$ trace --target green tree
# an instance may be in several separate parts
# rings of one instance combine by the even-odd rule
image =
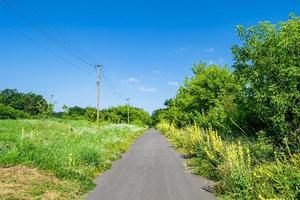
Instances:
[[[101,110],[101,116],[102,120],[107,121],[114,123],[127,123],[127,115],[128,107],[124,105],[125,106],[120,106],[112,107],[107,109]],[[142,109],[130,106],[129,108],[130,116],[130,123],[138,125],[150,125],[151,123],[151,118],[149,114],[150,113],[148,113]]]
[[[181,127],[187,125],[196,124],[205,128],[212,127],[222,131],[225,130],[231,130],[230,128],[235,126],[234,122],[237,118],[236,103],[236,98],[240,91],[240,87],[236,82],[233,74],[226,67],[221,67],[215,64],[207,66],[205,63],[197,63],[192,69],[194,75],[190,78],[186,78],[183,85],[179,89],[175,98],[166,101],[165,103],[168,111],[160,111],[163,118],[176,124]]]
[[[239,37],[243,43],[241,46],[236,45],[232,49],[235,61],[234,66],[234,74],[238,79],[242,86],[242,93],[240,105],[240,109],[244,114],[240,121],[243,127],[252,132],[265,131],[270,135],[282,137],[292,132],[294,132],[299,128],[300,120],[300,25],[300,17],[291,16],[287,22],[282,22],[278,24],[272,24],[268,22],[262,22],[255,26],[245,28],[242,26],[238,26],[237,31]]]
[[[6,106],[2,104],[0,104],[0,119],[17,119],[26,118],[30,118],[29,114],[26,113],[22,111],[18,110],[16,110],[10,106]]]
[[[85,113],[85,118],[90,121],[96,121],[97,115],[97,111],[96,109],[91,107],[88,107],[84,110],[86,110]]]
[[[43,96],[32,93],[25,93],[19,92],[15,89],[7,89],[0,91],[0,103],[6,106],[9,106],[16,110],[19,110],[27,113],[31,115],[31,116],[35,116],[43,113],[47,111],[48,107],[48,103],[47,102],[43,97]]]

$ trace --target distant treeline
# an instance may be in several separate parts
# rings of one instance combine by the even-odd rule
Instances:
[[[147,112],[142,109],[131,106],[124,105],[120,105],[120,106],[111,107],[107,109],[102,109],[100,112],[100,121],[102,122],[119,123],[127,123],[128,121],[128,110],[129,112],[129,121],[131,124],[140,125],[150,125],[151,123],[151,116]],[[51,115],[57,118],[74,119],[83,119],[91,121],[96,121],[97,114],[97,110],[95,108],[91,107],[82,108],[77,106],[71,107],[63,106],[64,112],[55,112]]]
[[[38,95],[30,92],[31,93],[24,93],[20,92],[15,89],[5,89],[1,91],[0,92],[0,119],[14,119],[23,118],[38,117],[45,116],[49,115],[52,111],[53,109],[53,105],[47,103],[47,102],[43,97],[42,95]]]
[[[59,118],[77,120],[83,120],[96,121],[97,112],[95,108],[91,107],[82,108],[78,106],[70,107],[63,105],[63,112],[53,112],[54,105],[46,101],[42,95],[31,93],[24,93],[20,92],[15,89],[5,89],[0,92],[0,119],[17,119],[40,118]],[[129,109],[129,121],[131,124],[142,125],[151,125],[151,116],[147,112],[142,109],[131,106],[127,106],[123,105],[101,110],[100,113],[100,122],[119,123],[127,123],[128,111]]]
[[[193,76],[185,79],[183,84],[179,89],[176,96],[170,99],[165,102],[166,109],[156,110],[153,114],[153,120],[154,124],[164,121],[172,123],[179,127],[184,127],[190,125],[197,125],[203,128],[207,128],[211,127],[220,133],[225,134],[254,136],[258,133],[267,135],[276,140],[281,140],[287,136],[293,141],[298,141],[300,133],[300,18],[292,14],[287,22],[283,22],[276,24],[272,24],[268,22],[262,22],[255,26],[248,28],[241,26],[237,26],[237,35],[241,41],[241,45],[234,45],[232,48],[234,63],[232,67],[222,66],[215,64],[208,65],[202,62],[198,63],[192,68]]]

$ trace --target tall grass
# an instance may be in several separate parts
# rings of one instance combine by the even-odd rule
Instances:
[[[121,153],[128,149],[129,145],[142,133],[144,129],[129,125],[110,125],[104,126],[99,129],[92,123],[81,121],[25,120],[0,120],[0,166],[5,167],[14,166],[20,164],[35,167],[52,172],[58,177],[62,179],[67,179],[76,180],[80,185],[82,194],[93,188],[94,184],[92,179],[97,175],[110,167],[113,160],[119,158]]]
[[[266,137],[260,136],[258,140],[254,141],[250,141],[245,139],[227,140],[220,137],[217,132],[210,129],[203,130],[195,126],[182,129],[177,129],[172,125],[165,123],[161,123],[156,126],[158,127],[178,150],[190,158],[189,165],[193,166],[196,173],[214,180],[217,182],[216,191],[220,198],[227,199],[300,199],[300,156],[298,153],[292,154],[293,153],[284,154],[280,152],[276,153],[275,149]],[[289,153],[289,144],[286,142],[286,148]]]

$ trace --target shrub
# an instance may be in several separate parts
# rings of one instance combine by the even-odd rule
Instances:
[[[232,49],[235,61],[234,66],[234,74],[241,84],[242,90],[242,94],[239,108],[244,114],[239,120],[239,124],[250,133],[255,133],[262,130],[275,139],[281,140],[287,135],[299,129],[300,119],[300,55],[300,18],[292,15],[287,22],[283,22],[276,24],[272,24],[269,22],[261,22],[257,25],[247,28],[239,25],[237,29],[238,36],[242,42],[242,46],[235,45]]]
[[[255,188],[256,197],[262,199],[300,199],[300,161],[299,154],[290,157],[284,156],[276,156],[276,160],[273,162],[262,164],[255,168],[253,173]]]
[[[253,141],[237,139],[222,139],[217,132],[210,129],[205,130],[201,129],[196,126],[188,127],[179,130],[167,123],[161,123],[156,126],[166,137],[170,139],[171,143],[189,158],[188,164],[194,168],[194,172],[212,179],[218,182],[216,189],[218,195],[225,199],[299,199],[300,175],[300,153],[292,154],[289,149],[290,145],[286,141],[286,152],[280,152],[280,156],[274,155],[274,149],[269,143],[270,141],[261,132],[258,141]]]
[[[16,110],[13,108],[9,106],[6,106],[2,104],[0,104],[0,119],[17,119],[26,118],[30,118],[29,114],[26,113],[22,111]]]
[[[167,100],[165,104],[168,109],[155,111],[153,116],[155,121],[162,120],[162,119],[175,124],[179,127],[183,127],[192,124],[196,124],[201,127],[207,128],[212,127],[220,131],[231,130],[230,128],[236,126],[232,122],[235,118],[236,100],[236,96],[239,92],[240,88],[233,75],[226,66],[222,67],[215,64],[207,65],[204,63],[197,63],[192,69],[194,75],[190,78],[186,78],[183,85],[179,89],[175,98]]]

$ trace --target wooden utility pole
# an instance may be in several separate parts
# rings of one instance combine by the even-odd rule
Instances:
[[[125,99],[127,100],[127,122],[129,125],[130,119],[130,110],[129,112],[130,106],[130,102],[129,104],[130,99],[129,98]]]
[[[97,65],[97,83],[96,81],[97,85],[97,127],[99,127],[99,123],[100,107],[100,65]]]

